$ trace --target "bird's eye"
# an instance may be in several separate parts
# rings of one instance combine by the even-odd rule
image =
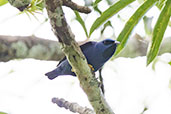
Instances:
[[[108,40],[106,40],[102,42],[104,43],[102,44],[107,45],[114,43]]]

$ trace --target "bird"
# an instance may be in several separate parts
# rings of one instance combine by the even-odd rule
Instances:
[[[89,66],[91,69],[93,73],[99,70],[112,56],[114,54],[117,47],[117,46],[120,42],[115,40],[109,39],[105,39],[101,41],[100,42],[90,41],[80,46],[81,50],[86,58]],[[51,80],[59,76],[67,75],[76,76],[76,75],[73,71],[72,73],[72,68],[65,56],[59,63],[55,69],[45,74],[50,80]]]

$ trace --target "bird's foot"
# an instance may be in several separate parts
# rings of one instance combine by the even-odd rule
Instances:
[[[93,72],[95,70],[91,64],[88,64],[88,65]]]

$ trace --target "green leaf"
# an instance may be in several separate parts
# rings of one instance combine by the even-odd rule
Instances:
[[[29,18],[31,21],[31,16],[33,16],[38,22],[39,20],[35,14],[37,13],[38,14],[42,15],[43,10],[45,6],[44,5],[44,1],[42,0],[32,0],[30,4],[28,5],[30,6],[24,7],[26,8],[17,15],[24,14],[26,14]]]
[[[93,3],[93,7],[97,6],[98,3],[102,1],[103,0],[97,0]]]
[[[100,9],[98,7],[98,3],[102,1],[103,0],[96,0],[93,4],[93,6],[94,10],[98,12],[100,15],[102,13]]]
[[[167,64],[171,65],[171,61]]]
[[[120,45],[118,45],[117,49],[114,55],[117,55],[124,47],[129,37],[129,36],[131,33],[133,29],[142,17],[153,5],[157,0],[148,0],[144,2],[136,11],[130,18],[125,25],[125,26],[119,35],[117,39],[117,41],[120,41]]]
[[[147,35],[151,35],[152,33],[152,21],[153,17],[149,17],[145,16],[143,17],[144,27],[145,31]]]
[[[2,112],[0,112],[0,114],[6,114],[8,113]]]
[[[142,3],[146,0],[137,0],[140,5]]]
[[[126,20],[119,14],[118,13],[117,18],[121,20],[119,21],[126,22]]]
[[[6,4],[7,2],[8,4],[8,0],[0,0],[0,6],[2,6]]]
[[[108,9],[103,12],[99,18],[97,18],[93,24],[90,29],[89,38],[91,35],[94,31],[96,29],[100,26],[108,19],[118,12],[129,4],[133,2],[134,1],[136,0],[121,0],[119,1],[113,5],[108,8]]]
[[[171,19],[168,24],[171,28]]]
[[[98,3],[102,1],[103,0],[96,0],[93,4],[93,6],[94,10],[98,12],[100,15],[102,13],[100,9],[98,7]]]
[[[88,39],[88,33],[84,22],[80,15],[77,11],[74,11],[75,15],[76,15],[76,19],[81,25],[82,26],[87,37]]]
[[[108,5],[112,5],[113,1],[111,0],[106,0],[106,1]]]
[[[28,12],[33,12],[37,13],[38,11],[42,12],[45,6],[44,5],[44,1],[42,0],[32,0],[31,5],[26,9],[30,11]]]
[[[154,59],[157,55],[160,47],[161,42],[163,38],[163,36],[167,27],[167,25],[168,25],[171,14],[171,0],[167,0],[166,4],[165,5],[160,14],[155,26],[153,31],[152,44],[150,47],[150,50],[147,55],[147,65],[149,65]]]
[[[111,25],[111,21],[107,21],[104,25],[102,31],[101,29],[101,34],[103,34],[103,33],[107,26],[108,27],[109,26],[113,28],[112,23]]]
[[[166,0],[159,0],[156,4],[157,7],[161,10],[164,5]]]
[[[152,64],[152,68],[155,72],[155,68],[156,64],[159,60],[159,58],[154,59],[154,62]]]

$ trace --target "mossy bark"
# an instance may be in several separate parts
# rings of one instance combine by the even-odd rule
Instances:
[[[33,58],[43,60],[53,60],[57,61],[61,60],[64,56],[63,52],[61,51],[59,42],[57,42],[49,40],[42,39],[32,36],[27,37],[13,36],[14,37],[8,36],[0,36],[0,61],[8,61],[12,59],[18,59],[29,58]]]

